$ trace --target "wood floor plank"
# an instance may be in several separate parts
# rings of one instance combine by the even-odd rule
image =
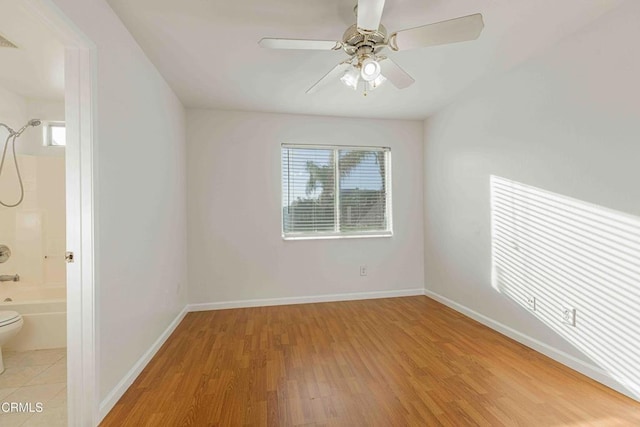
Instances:
[[[426,297],[417,297],[225,310],[188,314],[176,330],[100,425],[105,426],[234,426],[238,425],[277,426],[301,425],[352,426],[426,425],[433,426],[576,426],[580,425],[613,426],[640,426],[640,404]]]

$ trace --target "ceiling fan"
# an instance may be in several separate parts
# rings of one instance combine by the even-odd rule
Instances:
[[[384,26],[380,23],[384,7],[385,0],[358,0],[355,10],[357,22],[346,30],[341,41],[268,38],[261,39],[259,43],[262,47],[273,49],[344,50],[350,57],[340,63],[306,91],[309,95],[337,78],[356,91],[362,81],[365,95],[388,79],[397,89],[403,89],[414,83],[414,79],[390,58],[379,53],[386,47],[396,51],[474,40],[478,38],[484,26],[482,15],[476,14],[430,24],[389,34]]]

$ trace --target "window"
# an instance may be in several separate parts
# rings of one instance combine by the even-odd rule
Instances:
[[[61,122],[50,122],[45,124],[44,129],[44,142],[46,146],[66,146],[66,131],[65,124]]]
[[[391,219],[390,148],[288,145],[283,143],[281,152],[282,160],[282,229],[284,239],[324,237],[390,236],[392,232]]]

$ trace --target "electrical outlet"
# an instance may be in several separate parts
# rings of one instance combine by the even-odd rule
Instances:
[[[360,266],[360,276],[367,276],[368,271],[367,266]]]
[[[562,308],[562,322],[571,326],[575,326],[576,324],[576,309],[572,307],[568,307],[564,306]]]
[[[532,311],[536,311],[536,299],[534,296],[531,296],[527,297],[526,301],[528,309]]]

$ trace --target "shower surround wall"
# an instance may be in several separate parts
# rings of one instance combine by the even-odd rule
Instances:
[[[20,282],[0,282],[0,311],[9,310],[18,312],[23,316],[24,324],[19,334],[4,345],[3,349],[21,351],[66,347],[66,266],[64,259],[66,240],[65,171],[65,147],[48,147],[43,145],[43,126],[26,130],[16,141],[16,149],[25,191],[24,201],[15,208],[0,207],[0,244],[8,245],[12,252],[11,258],[0,266],[0,274],[20,274]],[[49,121],[64,121],[64,102],[25,98],[0,86],[0,121],[17,130],[31,119],[40,119],[45,123]],[[5,163],[5,168],[0,179],[0,198],[4,201],[13,203],[20,198],[19,186],[12,156],[9,151]],[[0,141],[3,145],[7,136],[6,130],[0,129]]]
[[[66,267],[64,261],[64,254],[66,243],[65,170],[64,147],[44,147],[43,142],[43,126],[29,129],[16,140],[16,149],[25,191],[24,201],[15,208],[0,207],[0,243],[9,246],[12,252],[11,258],[0,266],[0,274],[20,274],[20,283],[0,282],[0,293],[2,300],[13,293],[23,294],[31,287],[35,288],[34,296],[40,294],[39,287],[66,287]],[[29,119],[36,118],[44,121],[64,121],[64,102],[28,99],[0,86],[0,121],[16,129],[22,127]],[[6,202],[13,203],[19,199],[20,193],[12,155],[8,151],[3,173],[0,177],[0,199]],[[0,151],[8,135],[5,129],[0,129]]]
[[[20,274],[20,287],[65,286],[66,276],[64,259],[66,227],[65,220],[65,166],[64,157],[49,157],[25,155],[17,155],[25,188],[25,196],[22,204],[14,208],[0,207],[0,244],[9,245],[13,254],[8,261],[0,265],[0,274]],[[19,187],[12,161],[5,163],[5,170],[0,180],[0,199],[13,202],[19,198]],[[4,292],[13,283],[3,282],[0,286],[0,291]]]

